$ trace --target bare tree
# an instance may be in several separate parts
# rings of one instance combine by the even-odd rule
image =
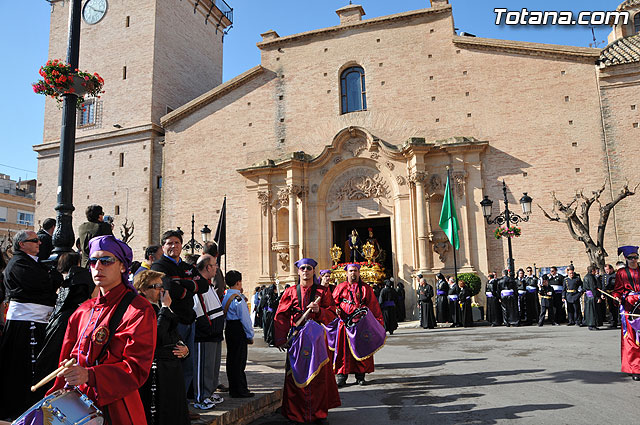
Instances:
[[[121,240],[127,244],[134,238],[133,234],[135,229],[133,219],[132,221],[130,225],[129,226],[128,219],[129,218],[125,218],[125,222],[121,225],[122,229],[120,229]]]
[[[538,206],[549,220],[567,224],[570,235],[577,241],[582,242],[585,246],[590,263],[595,264],[602,270],[605,264],[605,259],[608,255],[604,247],[605,230],[611,211],[619,201],[635,194],[638,184],[631,191],[627,183],[613,200],[603,205],[599,199],[605,188],[606,182],[597,190],[592,192],[590,196],[586,196],[582,190],[576,193],[572,200],[566,204],[558,200],[552,191],[553,207],[551,214],[547,213],[538,203]],[[589,211],[594,202],[599,205],[599,218],[595,238],[591,234]]]

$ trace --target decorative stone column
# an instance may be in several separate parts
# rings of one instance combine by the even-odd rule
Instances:
[[[299,245],[297,211],[297,198],[302,190],[300,186],[292,185],[288,185],[287,190],[289,197],[289,240],[289,250],[290,274],[293,278],[297,275],[297,271],[294,263],[298,260]]]
[[[409,181],[415,185],[416,201],[416,213],[418,244],[418,267],[420,271],[426,270],[428,266],[427,250],[429,241],[426,229],[426,205],[424,185],[427,180],[427,172],[416,171],[409,176]]]

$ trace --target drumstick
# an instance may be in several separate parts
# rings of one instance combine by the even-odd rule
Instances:
[[[624,312],[620,314],[622,314],[628,316],[636,317],[640,317],[640,315],[638,314],[633,314]]]
[[[599,288],[596,288],[605,295],[619,302],[619,299],[611,295],[603,290]]]
[[[301,325],[304,322],[311,312],[311,307],[308,307],[307,309],[301,317],[296,321],[294,326],[297,327]],[[295,330],[287,340],[287,342],[283,345],[288,346],[291,341],[296,334],[297,336],[298,330]],[[314,303],[318,303],[321,299],[320,295],[315,299]]]
[[[311,312],[311,308],[309,307],[295,324],[296,327],[300,326],[301,323],[303,323]],[[316,303],[320,302],[321,298],[319,295],[315,300],[314,303]]]
[[[31,392],[35,392],[36,390],[55,378],[57,374],[66,369],[76,364],[76,360],[72,358],[72,359],[64,362],[64,364],[54,371],[49,374],[35,385],[31,387]]]

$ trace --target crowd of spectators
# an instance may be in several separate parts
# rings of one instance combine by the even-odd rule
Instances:
[[[112,236],[112,225],[105,221],[102,206],[92,205],[86,209],[87,221],[79,226],[77,251],[51,257],[53,247],[52,238],[56,220],[46,219],[40,232],[20,231],[13,236],[13,254],[7,265],[4,256],[0,255],[1,278],[0,295],[3,307],[0,311],[0,367],[3,378],[0,383],[0,420],[14,420],[52,389],[51,382],[32,395],[29,388],[58,367],[65,338],[78,330],[67,328],[71,318],[85,305],[93,312],[94,304],[110,298],[99,291],[101,272],[114,264],[121,264],[123,287],[152,306],[155,313],[155,348],[151,365],[143,374],[139,394],[148,424],[187,424],[199,414],[189,413],[188,402],[192,403],[195,409],[210,410],[224,401],[222,394],[228,392],[230,397],[254,397],[248,386],[245,370],[248,345],[252,344],[254,333],[240,272],[231,270],[224,275],[220,270],[217,246],[211,242],[206,243],[201,256],[185,254],[182,250],[182,232],[171,229],[162,235],[160,245],[147,247],[140,262],[125,259],[129,247]],[[114,257],[92,258],[95,242],[105,237],[113,240]],[[111,340],[108,329],[97,328],[90,338],[95,344],[103,344],[105,334],[107,351]],[[223,340],[227,345],[226,371],[229,387],[225,386],[220,379]],[[151,337],[135,333],[124,337],[132,340]],[[89,374],[87,385],[98,385]]]

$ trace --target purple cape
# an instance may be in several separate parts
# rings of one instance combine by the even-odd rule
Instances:
[[[328,346],[331,351],[335,351],[336,347],[337,337],[338,331],[338,327],[340,320],[338,317],[331,322],[327,325],[323,325],[326,331],[327,335]]]
[[[288,358],[294,383],[298,388],[304,388],[317,376],[319,372],[329,361],[327,350],[324,327],[313,320],[308,320],[291,341],[291,345],[288,351]]]

